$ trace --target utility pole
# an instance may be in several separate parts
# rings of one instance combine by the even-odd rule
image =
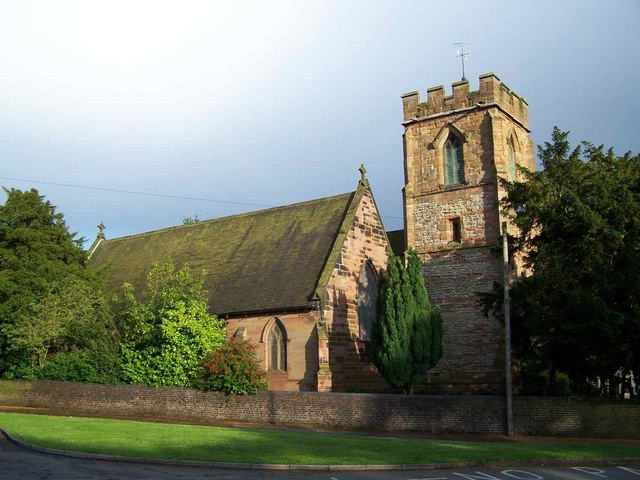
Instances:
[[[513,421],[512,375],[511,344],[510,308],[509,285],[509,264],[508,245],[507,222],[502,222],[503,250],[503,271],[504,293],[504,311],[505,333],[505,377],[506,411],[506,432],[507,436],[514,436]]]

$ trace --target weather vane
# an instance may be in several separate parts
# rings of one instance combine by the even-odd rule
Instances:
[[[469,52],[465,52],[464,50],[464,46],[469,44],[461,41],[453,44],[456,48],[457,46],[457,51],[456,58],[461,58],[462,70],[462,79],[463,81],[467,80],[465,76],[465,69],[464,62],[465,64],[465,59],[469,54]]]

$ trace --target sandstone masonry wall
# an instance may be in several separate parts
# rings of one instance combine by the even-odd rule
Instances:
[[[428,89],[428,99],[423,103],[416,91],[403,96],[404,120],[405,182],[404,193],[406,245],[416,249],[423,259],[425,276],[431,301],[442,308],[445,346],[443,360],[430,374],[427,390],[437,392],[475,392],[494,393],[502,390],[503,366],[502,326],[495,318],[485,317],[480,304],[481,294],[491,291],[495,282],[502,283],[502,260],[500,252],[501,224],[504,219],[499,202],[505,193],[498,179],[513,180],[509,160],[509,144],[514,147],[516,164],[535,169],[532,142],[528,135],[528,106],[525,100],[513,92],[493,74],[481,75],[479,91],[470,91],[468,81],[453,83],[453,95],[445,96],[443,86]],[[464,181],[450,185],[445,180],[445,143],[453,136],[462,147]],[[453,237],[459,226],[460,239]]]
[[[443,318],[444,354],[440,362],[430,373],[426,391],[433,392],[467,393],[471,392],[500,393],[504,391],[503,373],[504,369],[504,346],[502,340],[502,325],[493,318],[484,316],[480,309],[478,292],[488,292],[492,286],[492,280],[500,279],[500,266],[496,259],[496,252],[486,247],[449,250],[431,254],[428,260],[424,262],[424,271],[431,303],[440,306]]]
[[[378,273],[386,267],[388,243],[384,229],[371,193],[367,189],[358,207],[353,223],[347,233],[340,256],[327,285],[327,297],[323,303],[323,317],[326,321],[329,337],[329,361],[333,383],[332,390],[340,392],[351,391],[376,391],[389,389],[373,364],[371,358],[369,341],[361,339],[358,312],[358,289],[360,274],[368,261]]]
[[[493,73],[489,73],[479,76],[480,86],[479,91],[469,91],[469,81],[465,80],[452,84],[452,95],[446,96],[444,86],[431,87],[427,90],[428,96],[426,102],[421,102],[419,92],[415,91],[402,95],[405,122],[415,119],[419,119],[457,110],[461,110],[478,105],[498,104],[501,108],[522,123],[524,127],[528,127],[528,104],[526,100],[514,92]]]
[[[318,366],[317,336],[315,326],[319,316],[319,311],[307,311],[274,315],[233,318],[227,320],[227,334],[229,338],[237,334],[257,345],[256,357],[266,369],[268,350],[267,334],[277,318],[285,328],[287,336],[287,370],[282,372],[267,372],[270,389],[294,391],[313,391],[316,387],[316,374]]]

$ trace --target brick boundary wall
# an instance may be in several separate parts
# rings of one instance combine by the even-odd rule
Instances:
[[[256,395],[228,397],[218,393],[208,393],[186,388],[160,388],[126,385],[104,385],[46,381],[18,381],[0,380],[0,406],[47,408],[69,413],[121,418],[158,417],[187,422],[229,422],[337,429],[410,432],[504,434],[504,399],[498,396],[426,395],[405,396],[401,395],[300,392],[262,392]],[[640,405],[604,403],[571,398],[514,397],[514,414],[515,434],[529,435],[640,439]]]

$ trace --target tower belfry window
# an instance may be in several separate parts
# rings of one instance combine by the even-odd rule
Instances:
[[[516,158],[514,145],[512,139],[509,139],[508,144],[508,156],[510,180],[512,182],[516,180]]]
[[[452,134],[448,139],[444,147],[444,155],[445,185],[449,185],[462,184],[464,181],[463,158],[463,151],[461,142],[455,137]]]

